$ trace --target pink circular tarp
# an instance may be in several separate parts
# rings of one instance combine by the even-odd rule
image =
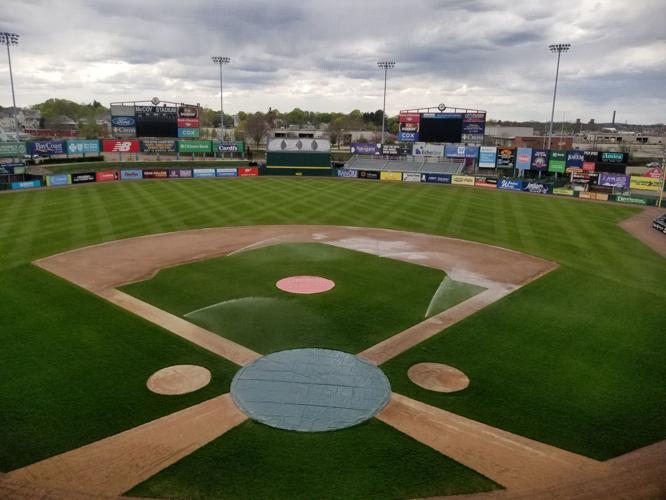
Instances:
[[[279,280],[276,284],[277,288],[286,292],[300,294],[314,294],[328,291],[335,287],[335,283],[331,280],[317,276],[292,276]]]

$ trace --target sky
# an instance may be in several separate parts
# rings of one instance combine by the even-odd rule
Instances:
[[[348,112],[354,109],[373,111],[382,108],[384,74],[377,66],[377,60],[394,60],[397,64],[388,74],[386,110],[391,115],[402,109],[444,105],[486,110],[491,119],[548,121],[550,117],[557,57],[548,50],[549,43],[570,42],[572,50],[562,55],[555,119],[607,122],[615,109],[620,123],[666,123],[666,2],[662,0],[408,0],[262,1],[240,0],[2,0],[1,30],[20,34],[20,43],[11,50],[17,106],[32,105],[53,97],[88,103],[95,99],[108,106],[109,102],[160,99],[170,101],[196,103],[219,110],[220,94],[219,70],[209,57],[218,55],[232,58],[224,70],[224,113],[294,109]],[[0,54],[0,106],[12,105],[7,60],[5,53]]]

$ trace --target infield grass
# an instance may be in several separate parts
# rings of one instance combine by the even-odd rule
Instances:
[[[173,411],[176,404],[137,389],[156,365],[189,356],[200,356],[198,363],[210,363],[205,354],[134,316],[26,264],[36,258],[95,243],[151,233],[227,225],[280,224],[330,224],[392,228],[450,236],[502,246],[557,261],[559,269],[467,319],[385,365],[395,391],[544,442],[598,458],[608,458],[666,437],[666,340],[663,311],[666,300],[666,261],[615,225],[638,211],[634,207],[451,186],[324,179],[257,178],[114,183],[0,195],[0,301],[2,320],[0,353],[0,454],[4,471]],[[442,396],[409,385],[403,371],[417,359],[454,364],[470,376],[471,386],[464,392]],[[163,354],[164,345],[176,346],[177,356]]]
[[[122,287],[123,291],[263,354],[281,350],[308,347],[328,348],[357,353],[425,319],[427,313],[433,315],[480,292],[484,288],[447,279],[445,291],[435,295],[446,276],[443,271],[410,263],[317,243],[292,243],[275,245],[162,270],[152,279]],[[291,294],[278,289],[275,284],[284,277],[300,275],[321,276],[335,281],[335,287],[328,292],[310,295]]]

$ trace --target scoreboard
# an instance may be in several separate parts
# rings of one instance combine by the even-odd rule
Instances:
[[[453,143],[481,143],[485,132],[485,125],[486,115],[485,111],[461,109],[456,108],[452,111],[446,111],[444,106],[440,104],[439,108],[426,108],[422,110],[411,110],[401,111],[399,117],[399,129],[398,140],[404,142]]]
[[[172,106],[135,106],[136,134],[137,137],[177,137],[178,133],[177,118],[177,108]]]
[[[168,102],[160,102],[159,98],[154,98],[150,101],[137,101],[129,103],[111,103],[110,109],[111,111],[112,131],[115,138],[198,138],[200,134],[200,105]]]

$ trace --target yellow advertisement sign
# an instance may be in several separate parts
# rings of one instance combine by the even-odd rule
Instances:
[[[380,180],[395,181],[402,181],[402,173],[400,172],[382,171],[380,173]]]
[[[630,181],[630,188],[640,190],[659,191],[661,186],[661,179],[657,178],[646,177],[638,176],[631,176]]]
[[[452,175],[452,184],[455,185],[459,185],[474,186],[475,182],[475,177],[471,176]]]

